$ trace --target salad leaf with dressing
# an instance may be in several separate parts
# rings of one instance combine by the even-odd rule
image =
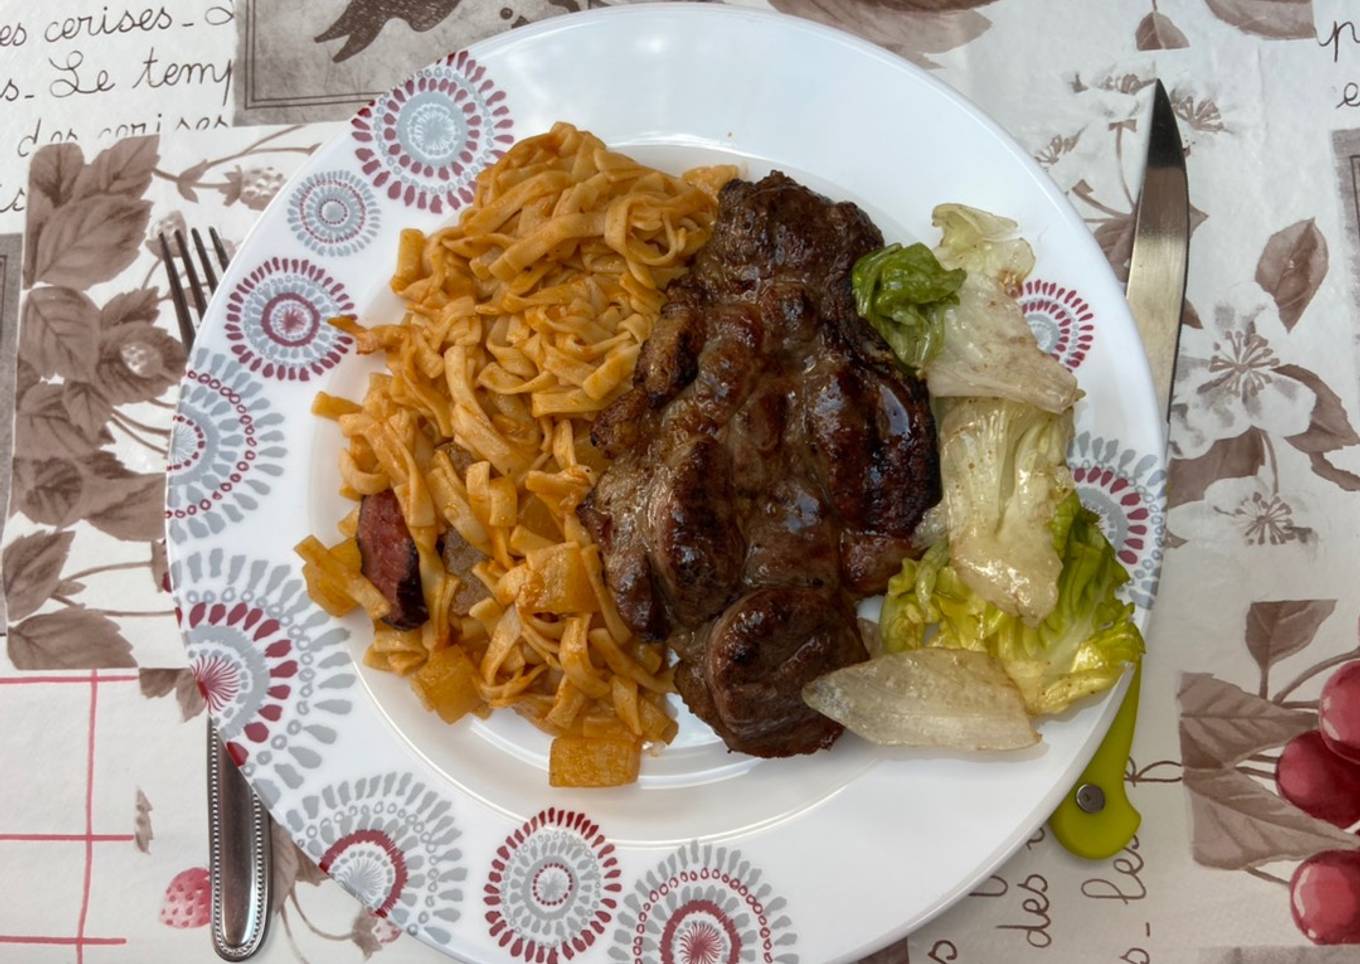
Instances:
[[[984,600],[1033,626],[1050,614],[1058,600],[1058,580],[1063,562],[1049,532],[1056,510],[1073,488],[1065,456],[1074,431],[1071,411],[1059,415],[1005,399],[971,398],[949,402],[938,427],[944,512],[953,568],[966,585]]]
[[[1139,659],[1145,647],[1133,619],[1133,605],[1118,600],[1117,589],[1130,578],[1101,531],[1096,514],[1082,507],[1075,492],[1067,494],[1049,525],[1052,542],[1062,560],[1057,603],[1045,619],[1033,626],[988,602],[971,590],[951,563],[949,546],[943,542],[931,547],[920,560],[905,560],[902,571],[890,581],[881,619],[884,648],[891,653],[927,646],[982,651],[992,656],[1019,689],[1029,714],[1058,713],[1078,699],[1107,689],[1118,680],[1125,663]]]

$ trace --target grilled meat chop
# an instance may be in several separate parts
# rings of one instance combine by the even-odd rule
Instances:
[[[849,275],[857,258],[883,245],[879,231],[855,204],[831,202],[778,172],[756,183],[734,180],[722,190],[715,230],[686,277],[669,286],[667,304],[638,361],[633,387],[597,417],[591,438],[613,462],[577,513],[604,553],[607,579],[624,619],[643,637],[668,640],[678,655],[677,686],[690,709],[715,728],[731,749],[771,757],[811,752],[832,744],[843,728],[803,704],[801,686],[823,673],[867,658],[853,611],[856,599],[881,591],[900,566],[921,516],[941,497],[935,431],[924,384],[901,369],[885,343],[856,313]]]

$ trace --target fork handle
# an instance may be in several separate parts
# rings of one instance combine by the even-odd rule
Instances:
[[[229,756],[211,720],[208,724],[208,810],[212,906],[211,933],[214,950],[223,961],[244,961],[261,947],[268,924],[271,883],[270,817]]]

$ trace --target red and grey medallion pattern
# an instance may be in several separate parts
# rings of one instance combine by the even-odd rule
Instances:
[[[1155,456],[1123,447],[1118,441],[1080,432],[1069,449],[1068,459],[1077,491],[1084,506],[1100,516],[1102,528],[1131,577],[1122,590],[1128,600],[1145,609],[1151,609],[1157,594],[1163,555],[1162,545],[1165,533],[1165,495],[1166,473]]]
[[[321,766],[324,751],[336,741],[338,718],[352,712],[351,689],[357,679],[345,644],[349,634],[308,599],[301,578],[289,567],[214,550],[192,553],[171,567],[171,585],[186,588],[176,593],[176,609],[190,666],[228,752],[267,804],[275,802],[285,788],[295,789],[302,785],[305,772]]]
[[[1069,369],[1074,371],[1085,361],[1094,341],[1094,312],[1087,302],[1074,290],[1046,280],[1031,278],[1025,282],[1019,301],[1022,311],[1041,348]]]
[[[319,867],[374,912],[410,934],[418,934],[440,946],[449,945],[452,925],[460,918],[466,869],[457,843],[462,834],[454,818],[454,807],[441,792],[410,773],[394,771],[332,784],[308,796],[281,816],[281,822]]]
[[[182,383],[180,403],[172,419],[168,448],[165,516],[169,537],[177,543],[221,532],[226,525],[241,522],[270,491],[272,482],[279,476],[286,453],[282,414],[273,411],[263,386],[247,372],[222,355],[201,350],[195,354]]]
[[[537,964],[554,964],[585,952],[603,935],[617,907],[621,889],[620,874],[613,847],[595,823],[579,812],[550,808],[537,814],[504,840],[494,855],[483,896],[491,935],[510,956]]]
[[[354,305],[343,286],[322,268],[305,259],[272,256],[242,277],[226,299],[224,332],[239,365],[268,379],[307,381],[334,367],[354,343],[352,337],[327,322],[332,317],[354,313]]]
[[[762,872],[735,849],[690,841],[640,878],[621,906],[609,958],[620,964],[797,964],[796,937],[786,910],[787,904],[763,878]]]
[[[351,122],[356,156],[370,182],[390,199],[437,214],[472,201],[475,175],[502,155],[514,141],[512,120],[504,92],[496,88],[483,67],[462,50],[424,69],[360,110]]]
[[[381,222],[378,202],[370,186],[352,171],[338,169],[322,171],[304,178],[291,190],[287,205],[287,220],[294,237],[311,251],[324,257],[342,257],[361,252],[377,235]]]

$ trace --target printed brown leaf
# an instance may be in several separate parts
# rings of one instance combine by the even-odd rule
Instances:
[[[154,136],[123,139],[103,151],[80,172],[72,193],[74,200],[100,194],[122,195],[139,200],[149,185],[158,159],[158,137]]]
[[[136,257],[147,226],[151,203],[117,195],[96,195],[76,200],[54,211],[37,241],[34,268],[34,280],[84,289],[94,284],[109,280],[126,268]]]
[[[84,157],[80,145],[73,143],[61,143],[42,147],[33,156],[29,172],[28,195],[41,194],[54,207],[61,207],[71,198],[77,181],[84,167]]]
[[[139,687],[143,696],[150,699],[159,698],[173,692],[180,710],[181,717],[185,722],[202,713],[206,706],[206,702],[192,670],[187,668],[180,669],[139,669]]]
[[[139,787],[136,792],[134,827],[134,844],[141,853],[149,853],[150,842],[155,837],[151,827],[150,814],[152,807],[148,798]]]
[[[991,27],[992,22],[972,9],[986,5],[993,0],[770,0],[776,10],[852,32],[927,68],[940,66],[925,55],[945,52],[967,44]]]
[[[1109,263],[1120,281],[1127,282],[1134,232],[1134,219],[1131,214],[1107,218],[1099,222],[1093,232]]]
[[[1219,19],[1236,27],[1243,32],[1271,39],[1309,39],[1315,37],[1315,32],[1311,0],[1206,0],[1208,7]]]
[[[1225,869],[1240,869],[1282,859],[1303,859],[1323,850],[1340,848],[1349,849],[1360,845],[1360,838],[1310,816],[1241,772],[1231,769],[1208,769],[1186,768],[1183,781],[1190,793],[1192,825],[1192,850],[1195,860],[1202,865]]]
[[[1189,42],[1185,36],[1165,14],[1154,11],[1144,17],[1135,30],[1136,49],[1141,50],[1176,49],[1189,47]]]
[[[145,698],[157,698],[165,696],[174,688],[179,675],[191,671],[182,669],[156,669],[140,668],[138,674],[139,690]]]
[[[182,720],[187,721],[197,716],[206,709],[206,700],[195,676],[192,670],[188,669],[179,670],[175,683],[175,697],[180,710]]]
[[[113,487],[104,500],[107,504],[88,513],[85,518],[93,526],[118,539],[128,541],[152,541],[160,534],[164,526],[164,475],[156,474],[139,474],[110,483]]]
[[[175,186],[179,194],[186,200],[195,203],[199,200],[194,187],[211,165],[211,161],[205,159],[181,172],[175,179]]]
[[[1314,219],[1310,218],[1296,223],[1277,232],[1268,240],[1257,264],[1255,275],[1256,282],[1271,295],[1277,306],[1281,320],[1288,330],[1292,330],[1317,291],[1328,270],[1328,251],[1325,238],[1316,226]]]
[[[1304,432],[1287,438],[1288,443],[1302,452],[1326,452],[1360,443],[1360,437],[1350,423],[1341,399],[1317,374],[1301,366],[1289,364],[1280,366],[1273,370],[1278,374],[1289,377],[1301,382],[1314,392],[1316,399],[1308,427]]]
[[[62,403],[73,424],[89,436],[95,436],[112,415],[113,410],[112,406],[96,387],[86,382],[69,380],[62,385]]]
[[[1202,499],[1208,486],[1220,479],[1253,476],[1265,462],[1266,453],[1265,436],[1258,428],[1251,428],[1239,436],[1216,441],[1204,455],[1194,459],[1174,459],[1168,468],[1167,495],[1168,509]]]
[[[8,627],[7,641],[9,658],[16,668],[24,670],[79,669],[134,666],[130,645],[112,620],[82,606],[72,606],[53,613],[35,615]]]
[[[150,562],[150,571],[154,582],[157,588],[165,592],[169,592],[169,570],[167,553],[164,539],[159,539],[150,544],[151,557]]]
[[[1360,491],[1360,476],[1347,470],[1341,468],[1330,461],[1325,453],[1315,452],[1309,454],[1310,466],[1313,472],[1320,477],[1335,484],[1345,491]]]
[[[1181,708],[1179,730],[1183,766],[1207,769],[1234,764],[1256,752],[1279,745],[1316,726],[1316,713],[1286,709],[1207,674],[1189,673],[1182,676],[1178,699]]]
[[[31,520],[40,524],[64,527],[79,518],[82,510],[85,484],[84,478],[75,464],[65,458],[39,460],[16,456],[13,463],[12,491],[15,507]]]
[[[62,400],[62,386],[43,382],[27,391],[17,403],[14,427],[15,452],[39,452],[83,459],[105,443],[112,441],[112,436],[103,427],[91,433],[72,423]]]
[[[84,378],[92,374],[98,355],[97,329],[99,310],[83,292],[64,287],[40,287],[29,292],[25,300],[19,351],[28,363],[43,377],[59,375],[65,378]]]
[[[22,619],[34,612],[52,595],[61,579],[61,570],[67,558],[74,533],[69,531],[41,531],[19,537],[5,547],[0,565],[3,575],[7,617],[11,622]]]
[[[105,330],[132,322],[154,323],[159,315],[159,290],[153,287],[133,290],[115,295],[99,311],[99,327]]]
[[[1275,663],[1306,648],[1313,640],[1320,626],[1335,610],[1337,600],[1312,600],[1253,601],[1248,611],[1245,636],[1246,645],[1253,658],[1264,673]]]

